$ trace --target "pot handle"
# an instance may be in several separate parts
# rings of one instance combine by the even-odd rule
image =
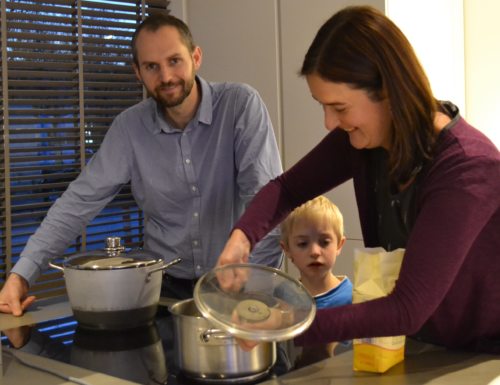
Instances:
[[[55,269],[56,269],[60,270],[64,272],[64,268],[62,266],[58,265],[52,261],[50,261],[49,260],[48,265],[51,267]]]
[[[164,270],[180,262],[181,262],[182,259],[181,258],[177,258],[169,262],[158,268],[152,270],[147,273],[146,280],[147,282],[152,278],[150,277],[153,273]]]
[[[213,329],[208,329],[201,333],[200,336],[201,341],[206,343],[210,341],[211,337],[212,338],[219,340],[228,340],[233,338],[232,336],[223,331],[219,329],[211,328]]]

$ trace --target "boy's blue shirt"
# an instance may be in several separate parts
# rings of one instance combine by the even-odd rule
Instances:
[[[314,298],[318,309],[325,308],[336,307],[353,303],[352,302],[352,290],[353,288],[352,283],[346,275],[341,281],[339,285],[327,292],[316,296]]]

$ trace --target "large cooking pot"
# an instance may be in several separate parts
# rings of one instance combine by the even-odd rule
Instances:
[[[181,262],[179,258],[166,264],[160,256],[145,250],[135,250],[128,252],[121,246],[119,237],[111,237],[106,239],[107,247],[103,250],[90,251],[76,254],[64,259],[61,266],[54,261],[49,262],[49,266],[63,271],[69,300],[76,320],[83,326],[100,329],[127,329],[147,324],[152,321],[156,313],[160,295],[162,278],[162,271],[174,264]]]
[[[176,303],[170,306],[170,311],[173,315],[175,335],[175,349],[176,363],[183,374],[191,378],[210,381],[225,380],[230,381],[235,379],[239,382],[254,381],[266,375],[273,366],[276,360],[276,344],[272,342],[263,342],[250,351],[244,351],[237,343],[235,338],[220,329],[216,329],[199,311],[193,299],[188,299]]]

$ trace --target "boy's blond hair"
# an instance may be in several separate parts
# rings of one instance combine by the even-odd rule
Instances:
[[[306,219],[314,221],[325,220],[331,225],[339,243],[344,236],[343,217],[338,207],[327,198],[323,196],[319,196],[311,200],[294,209],[281,224],[281,241],[285,243],[288,247],[288,238],[297,220],[302,219]]]

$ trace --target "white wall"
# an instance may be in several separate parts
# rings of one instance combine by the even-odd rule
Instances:
[[[466,73],[465,80],[466,94],[467,118],[470,123],[488,135],[500,149],[500,133],[499,120],[497,115],[500,108],[500,26],[498,18],[500,14],[500,0],[464,0],[465,22],[465,63]]]
[[[500,134],[496,112],[500,106],[500,27],[498,16],[500,12],[500,0],[421,0],[417,2],[412,0],[386,0],[386,13],[401,29],[410,40],[429,77],[433,91],[438,98],[450,100],[459,106],[462,115],[474,126],[486,134],[496,145],[500,148]]]
[[[463,0],[421,0],[417,1],[409,0],[386,0],[386,13],[399,27],[411,43],[430,81],[434,95],[441,100],[450,100],[458,106],[462,114],[466,113],[465,91],[464,34],[463,11]]]

